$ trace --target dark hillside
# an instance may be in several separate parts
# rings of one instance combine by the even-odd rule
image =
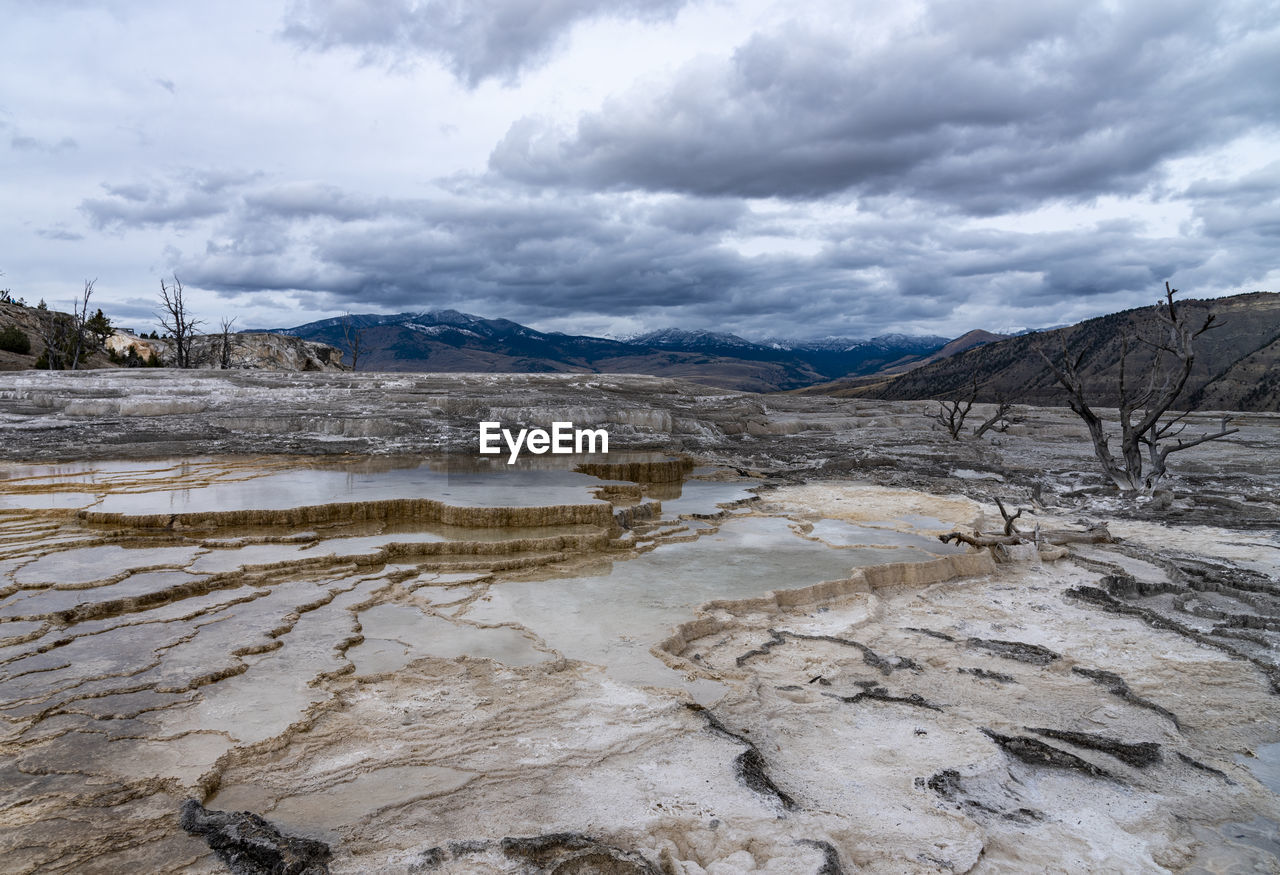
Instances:
[[[1114,405],[1118,397],[1120,362],[1124,338],[1130,339],[1129,374],[1140,373],[1151,358],[1152,350],[1135,340],[1150,322],[1154,308],[1141,308],[1095,318],[1063,329],[1014,337],[973,349],[860,390],[860,396],[896,400],[951,397],[967,393],[975,376],[980,384],[979,400],[992,401],[1002,397],[1029,404],[1064,404],[1064,397],[1034,347],[1039,346],[1052,354],[1065,347],[1075,355],[1083,354],[1081,372],[1089,391],[1100,405]],[[1182,301],[1179,305],[1190,310],[1197,325],[1210,310],[1217,315],[1217,326],[1197,339],[1197,358],[1184,396],[1189,404],[1200,408],[1259,411],[1280,409],[1280,294],[1260,292],[1220,299]]]

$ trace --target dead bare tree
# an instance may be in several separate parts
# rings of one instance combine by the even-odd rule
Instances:
[[[80,362],[88,353],[86,342],[90,333],[88,313],[89,302],[96,280],[86,280],[80,299],[72,302],[72,312],[68,314],[50,310],[42,299],[36,310],[35,330],[44,347],[43,355],[37,362],[37,367],[42,360],[47,370],[78,369]]]
[[[70,369],[77,370],[85,344],[87,330],[89,302],[96,280],[85,280],[82,298],[77,302],[73,302],[73,309],[70,329],[72,333],[71,339]]]
[[[44,348],[42,355],[37,359],[36,367],[40,367],[41,360],[47,370],[62,370],[65,366],[70,328],[70,317],[66,314],[50,310],[42,298],[35,310],[35,324],[36,332]]]
[[[230,369],[231,365],[231,353],[232,349],[231,340],[232,333],[231,328],[235,320],[234,318],[229,320],[225,318],[221,320],[221,330],[219,348],[219,359],[221,369]]]
[[[1067,349],[1065,335],[1060,334],[1061,351],[1053,358],[1040,347],[1034,347],[1067,394],[1068,405],[1086,424],[1097,457],[1108,477],[1124,492],[1150,494],[1167,472],[1167,461],[1170,454],[1239,432],[1238,428],[1229,428],[1226,416],[1217,430],[1186,441],[1179,437],[1188,426],[1184,420],[1189,411],[1170,412],[1184,389],[1195,360],[1195,339],[1215,326],[1215,314],[1209,313],[1197,326],[1185,309],[1178,307],[1174,298],[1178,291],[1165,283],[1165,300],[1157,303],[1153,330],[1137,336],[1137,342],[1151,349],[1151,358],[1144,373],[1129,374],[1130,341],[1127,335],[1122,338],[1119,365],[1119,394],[1120,458],[1112,452],[1106,424],[1088,400],[1080,369],[1085,354],[1072,355]],[[1143,449],[1151,465],[1144,474]]]
[[[190,353],[191,342],[196,333],[196,328],[201,322],[190,317],[186,309],[183,286],[175,272],[173,287],[168,287],[162,277],[161,282],[161,302],[166,314],[156,314],[161,326],[173,336],[175,348],[175,363],[178,368],[191,368]]]
[[[961,440],[965,421],[975,402],[972,396],[965,400],[940,400],[938,410],[925,409],[925,415],[942,425],[952,439],[957,441]]]
[[[952,400],[940,400],[938,410],[925,409],[925,415],[942,425],[952,439],[958,441],[963,439],[965,423],[977,400],[980,388],[975,374],[968,392],[964,398]],[[1015,421],[1012,415],[1013,403],[1001,397],[997,399],[996,411],[972,431],[971,438],[976,440],[992,429],[1003,432]]]
[[[358,369],[358,361],[362,346],[364,330],[354,327],[349,311],[342,318],[342,327],[345,347],[351,356],[351,367],[353,372]]]

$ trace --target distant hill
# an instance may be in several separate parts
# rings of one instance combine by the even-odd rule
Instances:
[[[342,370],[342,352],[331,347],[297,338],[261,332],[230,334],[230,367],[239,370],[322,371]],[[147,339],[116,328],[112,334],[105,336],[102,349],[86,349],[78,366],[82,370],[135,366],[140,366],[153,355],[161,363],[171,366],[174,356],[172,341],[167,339]],[[17,352],[0,345],[0,371],[27,370],[36,367],[45,348],[40,327],[41,318],[50,314],[70,321],[70,314],[41,310],[11,302],[0,302],[0,332],[20,332],[25,339],[26,352]],[[216,369],[220,367],[221,337],[217,335],[200,335],[193,339],[191,359],[195,368]]]
[[[924,358],[946,344],[947,338],[894,336],[864,340],[838,338],[809,343],[778,341],[758,343],[725,333],[669,328],[622,340],[539,331],[505,319],[489,319],[450,310],[390,315],[357,315],[322,320],[291,328],[269,330],[336,346],[350,354],[343,322],[361,333],[360,370],[443,372],[557,372],[638,373],[684,379],[718,387],[765,392],[803,387],[848,374],[876,370],[895,361]]]
[[[898,375],[983,345],[1004,339],[1006,335],[975,329],[945,344],[928,355],[911,355],[889,363],[878,369],[858,373],[835,380],[795,390],[796,394],[825,395],[837,397],[849,397],[867,394],[867,387],[882,384]]]
[[[8,344],[0,346],[0,371],[23,370],[32,368],[46,350],[39,325],[40,316],[57,311],[46,311],[12,302],[0,302],[0,332],[19,332],[26,340],[26,353],[7,349]],[[87,351],[79,364],[80,369],[91,369],[111,367],[111,363],[104,353],[96,351]],[[62,318],[69,319],[70,314],[61,314]]]
[[[970,331],[946,344],[934,353],[918,361],[883,369],[882,373],[892,374],[901,373],[948,358],[978,347],[1004,339],[1008,336],[994,333],[980,329]]]
[[[1087,388],[1100,404],[1114,406],[1118,398],[1121,338],[1134,338],[1150,320],[1154,308],[1148,307],[1103,316],[1059,329],[1002,339],[898,374],[864,378],[859,386],[845,387],[835,394],[894,400],[955,397],[967,393],[975,377],[980,387],[978,400],[993,401],[1001,397],[1029,404],[1052,405],[1065,403],[1064,396],[1033,347],[1040,344],[1051,353],[1065,347],[1083,358],[1080,369]],[[1217,326],[1196,340],[1196,360],[1184,395],[1187,407],[1247,411],[1280,411],[1280,293],[1257,292],[1225,298],[1180,301],[1180,306],[1194,312],[1197,322],[1209,310],[1217,315]],[[1130,364],[1140,368],[1151,352],[1140,345],[1131,345]]]

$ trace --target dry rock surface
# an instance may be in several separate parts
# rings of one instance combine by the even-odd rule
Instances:
[[[227,339],[227,369],[296,372],[342,371],[342,351],[327,344],[274,333],[230,333]],[[106,340],[106,347],[121,356],[134,355],[145,362],[152,356],[162,362],[171,363],[174,357],[174,346],[171,340],[153,340],[118,331]],[[223,338],[217,333],[196,336],[192,342],[190,352],[192,367],[200,369],[222,369]]]
[[[1025,423],[983,442],[956,442],[931,427],[921,404],[745,395],[648,377],[205,373],[4,374],[0,393],[0,870],[18,872],[790,873],[1279,871],[1280,671],[1279,417],[1243,414],[1236,439],[1187,451],[1167,493],[1139,503],[1103,491],[1081,429],[1061,410],[1025,409]],[[611,432],[609,455],[489,460],[475,455],[479,420],[527,426],[566,420]],[[1114,541],[992,554],[938,537],[1002,525],[995,499],[1026,510],[1018,525],[1084,533],[1105,522]]]

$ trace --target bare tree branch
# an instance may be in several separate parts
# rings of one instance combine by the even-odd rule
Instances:
[[[191,342],[196,333],[196,326],[203,323],[190,317],[186,309],[183,286],[175,272],[173,286],[169,288],[161,278],[161,302],[166,314],[157,316],[162,327],[173,336],[175,348],[175,363],[178,368],[191,368],[190,353]]]
[[[997,400],[997,407],[993,414],[974,429],[972,437],[978,439],[989,430],[993,429],[998,432],[1006,432],[1010,426],[1020,419],[1012,416],[1013,403],[1001,398]]]
[[[221,369],[229,369],[231,366],[231,337],[232,335],[231,328],[234,323],[235,319],[233,318],[229,320],[225,318],[221,320],[221,330],[219,348],[220,353],[219,358]]]
[[[1019,508],[1016,513],[1010,515],[1003,503],[1001,499],[997,497],[995,501],[1004,520],[1004,533],[1006,536],[1020,534],[1017,529],[1014,523],[1024,512],[1025,508]]]
[[[953,440],[960,440],[965,420],[974,403],[971,399],[967,401],[940,401],[938,410],[929,410],[927,407],[924,414],[942,425],[950,435]]]
[[[348,311],[343,317],[342,326],[345,347],[351,355],[352,372],[358,370],[358,362],[362,346],[364,331],[355,327],[352,322],[351,315]]]
[[[65,362],[65,350],[68,336],[69,318],[64,314],[49,310],[43,298],[37,306],[35,325],[37,334],[44,348],[43,359],[48,370],[62,370]]]
[[[979,384],[975,374],[965,396],[950,400],[939,400],[939,406],[936,410],[926,407],[923,413],[927,417],[943,426],[952,439],[958,441],[964,437],[964,425],[976,402],[979,392]],[[997,400],[997,406],[995,412],[974,429],[970,437],[975,440],[990,430],[1005,431],[1014,420],[1009,416],[1014,404],[1002,397]]]
[[[73,304],[72,322],[71,326],[72,336],[72,347],[70,357],[70,366],[71,370],[77,370],[84,347],[86,327],[88,320],[88,305],[96,280],[85,280],[83,293],[81,299]]]

